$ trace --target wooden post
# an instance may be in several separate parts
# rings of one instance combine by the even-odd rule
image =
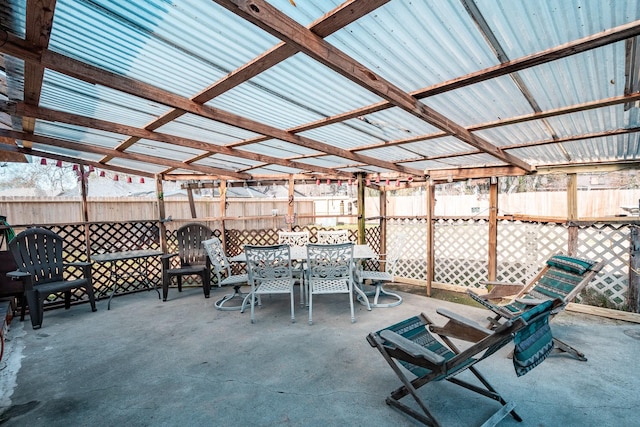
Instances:
[[[379,267],[380,271],[384,271],[384,264],[386,261],[387,247],[386,243],[387,239],[387,193],[386,188],[380,191],[379,201],[380,221],[380,253],[383,257],[380,263]]]
[[[629,312],[640,313],[640,273],[640,241],[639,232],[640,228],[636,225],[630,225],[630,250],[629,272],[627,298],[627,304]]]
[[[366,244],[365,227],[365,183],[363,174],[358,174],[357,179],[358,186],[357,201],[357,205],[358,213],[357,211],[358,231],[358,244]]]
[[[91,246],[89,226],[87,194],[87,182],[85,178],[85,171],[83,165],[78,164],[78,168],[81,185],[82,209],[82,220],[84,224],[84,230],[86,246],[86,251],[87,259],[90,259],[91,255]]]
[[[427,194],[426,201],[427,205],[426,209],[427,217],[426,219],[427,223],[427,252],[426,256],[427,262],[427,296],[431,297],[431,290],[434,277],[434,265],[435,261],[434,250],[434,224],[435,192],[435,184],[429,180],[427,187]]]
[[[221,221],[221,240],[223,247],[226,253],[226,238],[225,219],[227,215],[226,184],[226,180],[221,180],[219,187],[219,206]]]
[[[569,223],[568,232],[568,254],[574,256],[577,254],[578,242],[578,228],[576,225],[570,224],[578,219],[577,183],[577,173],[572,173],[568,174],[567,193],[567,218]]]
[[[159,241],[161,249],[165,254],[167,252],[166,231],[165,220],[166,222],[166,214],[164,202],[163,185],[162,175],[158,174],[155,176],[156,190],[156,194],[158,203],[157,207],[158,207],[157,211],[159,223]]]
[[[284,222],[289,226],[289,231],[293,231],[294,219],[295,210],[294,205],[294,201],[295,187],[294,189],[295,182],[292,174],[289,176],[288,191],[288,200],[287,213],[289,220]]]
[[[191,214],[191,218],[196,218],[196,211],[195,204],[193,196],[193,192],[192,188],[190,184],[188,184],[187,187],[187,192],[190,209]]]
[[[494,177],[490,178],[489,195],[489,227],[488,234],[489,232],[488,241],[488,281],[495,281],[497,274],[497,224],[498,202],[498,179]]]

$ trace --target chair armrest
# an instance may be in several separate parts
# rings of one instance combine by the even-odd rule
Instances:
[[[526,298],[516,298],[515,301],[522,304],[530,306],[535,306],[547,301],[546,299]]]
[[[178,256],[178,253],[172,253],[168,254],[165,254],[160,257],[162,259],[169,259],[175,256]]]
[[[21,280],[23,284],[25,291],[33,291],[33,279],[31,274],[17,270],[6,273],[7,277],[13,280]]]
[[[435,312],[449,319],[445,325],[441,327],[430,325],[429,329],[433,332],[439,335],[459,339],[470,342],[477,342],[485,338],[493,333],[492,331],[472,320],[464,317],[448,310],[439,307]]]
[[[483,283],[488,289],[490,286],[490,291],[486,294],[482,295],[483,298],[488,299],[500,299],[504,298],[511,297],[517,294],[524,288],[524,284],[518,284],[502,282],[490,281],[484,281]]]
[[[23,278],[31,276],[30,275],[30,273],[20,271],[16,270],[16,271],[7,272],[6,275],[8,277],[12,279],[13,280],[19,280]]]
[[[88,262],[72,262],[70,263],[65,263],[64,266],[84,267],[89,266],[92,264]]]
[[[441,365],[445,362],[445,358],[427,349],[404,337],[390,330],[382,330],[379,335],[382,338],[394,345],[395,347],[416,358],[422,358],[436,365]]]

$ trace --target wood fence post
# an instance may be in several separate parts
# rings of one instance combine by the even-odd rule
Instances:
[[[167,252],[166,233],[166,225],[165,227],[166,214],[164,201],[163,186],[163,182],[162,177],[159,173],[155,176],[156,190],[156,196],[158,204],[157,207],[158,207],[157,211],[159,224],[159,241],[161,250],[165,253]]]
[[[640,280],[639,276],[640,266],[640,240],[639,233],[640,227],[631,224],[630,229],[630,245],[629,249],[630,253],[629,262],[629,270],[627,298],[628,311],[635,313],[640,313],[640,288],[639,284]]]
[[[387,192],[384,188],[380,193],[379,200],[380,222],[380,253],[383,257],[379,265],[379,270],[384,271],[385,267],[384,263],[386,262],[387,247],[386,243],[387,237]]]
[[[431,297],[431,290],[435,272],[434,265],[435,261],[434,250],[434,218],[435,196],[435,185],[430,179],[427,186],[426,208],[427,218],[426,217],[427,225],[427,276],[427,296]]]
[[[227,207],[226,192],[227,188],[226,184],[226,180],[221,180],[219,187],[219,206],[221,222],[221,240],[223,247],[226,253],[227,242],[225,220],[227,213]]]
[[[87,187],[88,183],[85,176],[85,171],[83,165],[78,164],[78,169],[80,178],[81,186],[82,208],[82,220],[84,224],[84,231],[86,246],[86,251],[87,259],[91,260],[91,248],[90,233],[89,226],[87,194],[88,190]]]
[[[293,231],[295,209],[294,205],[295,199],[295,181],[293,175],[289,175],[288,194],[287,216],[291,221],[285,221],[289,228],[289,231]]]
[[[573,223],[578,219],[577,183],[577,173],[568,174],[567,193],[567,208],[568,230],[568,254],[574,256],[577,254],[578,242],[578,235],[579,227]]]
[[[358,188],[357,199],[357,214],[358,240],[358,244],[366,244],[365,227],[365,184],[363,174],[358,174],[357,177]]]
[[[498,179],[493,177],[490,179],[489,196],[489,225],[488,234],[489,232],[488,241],[488,281],[495,281],[497,276],[497,224],[498,202]]]

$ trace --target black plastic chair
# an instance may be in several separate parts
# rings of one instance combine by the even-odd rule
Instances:
[[[29,306],[30,316],[33,329],[40,329],[43,320],[44,302],[51,294],[65,292],[65,309],[70,309],[72,291],[80,289],[84,290],[88,296],[92,311],[96,311],[95,297],[92,282],[92,273],[91,263],[83,262],[65,263],[62,237],[49,230],[40,228],[31,228],[20,233],[9,242],[9,249],[16,264],[17,270],[6,274],[11,279],[21,280],[24,286],[26,299]],[[82,277],[75,279],[65,279],[64,274],[69,267],[74,267],[82,270]]]
[[[202,243],[213,236],[213,232],[207,227],[198,223],[189,223],[179,228],[176,233],[177,239],[178,253],[167,254],[161,257],[163,275],[162,274],[163,301],[167,300],[169,285],[172,277],[177,277],[178,291],[182,292],[182,276],[196,275],[201,277],[203,286],[203,290],[205,298],[209,298],[210,294],[210,260]],[[171,258],[178,256],[180,261],[180,267],[176,268],[171,268]]]

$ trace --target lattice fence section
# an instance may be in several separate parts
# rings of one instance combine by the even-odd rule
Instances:
[[[434,252],[435,264],[434,281],[464,286],[471,286],[487,278],[488,270],[488,221],[481,219],[437,219],[434,225]]]
[[[496,280],[505,282],[525,284],[537,274],[548,258],[559,252],[566,252],[568,243],[568,233],[566,225],[560,224],[503,220],[498,223],[497,252],[497,269]]]
[[[396,267],[396,276],[420,280],[427,280],[427,225],[426,220],[414,218],[394,218],[387,221],[387,259],[398,256],[398,261]]]
[[[629,264],[630,226],[623,224],[596,224],[590,226],[580,227],[578,235],[578,256],[599,261],[604,259],[606,263],[601,271],[587,287],[595,290],[616,306],[626,306],[628,286]],[[577,300],[580,302],[581,296]]]
[[[139,222],[92,223],[89,226],[91,244],[91,254],[97,254],[146,249],[160,250],[160,231],[157,221],[141,221]],[[157,286],[161,286],[161,265],[159,257],[153,257],[146,260],[130,260],[117,262],[118,272],[122,277],[116,288],[116,295],[124,294],[148,289],[145,283],[136,272],[140,271],[142,262],[148,274],[148,280]],[[108,263],[93,263],[93,282],[96,295],[100,298],[105,298],[109,296],[113,285],[110,280],[112,265]]]

